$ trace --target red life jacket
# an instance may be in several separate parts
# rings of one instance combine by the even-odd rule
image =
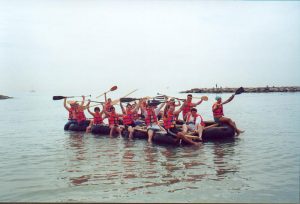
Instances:
[[[145,118],[145,122],[147,126],[152,125],[150,124],[155,123],[157,124],[158,122],[157,117],[154,111],[152,110],[147,110],[147,117]]]
[[[110,104],[105,104],[105,109],[107,112],[111,112],[110,108],[111,108],[112,105]]]
[[[223,105],[220,105],[217,109],[213,110],[213,109],[212,110],[213,112],[213,116],[215,117],[219,116],[223,116],[224,115],[223,110]],[[214,106],[214,105],[218,103],[215,103],[213,106],[212,109]]]
[[[133,113],[131,111],[127,111],[127,114],[124,114],[123,117],[123,121],[124,125],[128,125],[134,123],[133,118]]]
[[[110,113],[110,116],[108,120],[109,120],[109,125],[118,125],[119,123],[119,116],[115,113]]]
[[[197,114],[196,115],[194,118],[194,122],[193,120],[194,126],[196,123],[196,119],[199,115],[201,119],[200,125],[201,123],[201,126],[205,126],[205,124],[201,115]],[[190,113],[187,117],[187,118],[186,122],[189,123],[190,122],[190,118],[192,114]]]
[[[70,107],[68,113],[69,111],[69,118],[67,119],[71,120],[74,120],[75,118],[73,114],[75,110],[72,106],[71,109]]]
[[[183,108],[182,111],[183,117],[189,112],[191,111],[192,106],[192,102],[187,102]]]
[[[84,112],[85,111],[78,109],[80,110],[75,111],[76,115],[76,119],[78,123],[79,122],[86,120],[86,118]]]
[[[136,112],[134,112],[133,115],[133,120],[135,120],[139,119],[139,114]]]
[[[95,112],[94,115],[94,123],[95,125],[100,124],[104,123],[103,122],[103,119],[100,113],[101,112]]]
[[[168,116],[163,118],[164,126],[167,130],[168,129],[174,127],[176,122],[176,118],[173,113],[169,113],[166,115]]]

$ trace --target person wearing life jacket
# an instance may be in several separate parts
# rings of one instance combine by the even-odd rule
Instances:
[[[104,109],[104,113],[108,116],[109,125],[110,129],[110,137],[112,137],[114,132],[117,132],[120,137],[121,135],[121,130],[119,126],[119,121],[122,116],[121,114],[116,113],[115,108],[112,106],[111,105],[110,111],[111,112],[109,112]]]
[[[201,104],[203,101],[203,99],[202,99],[196,103],[192,103],[192,94],[188,94],[187,97],[187,98],[183,104],[182,105],[182,112],[183,120],[187,120],[186,119],[187,114],[191,111],[192,108],[197,106]]]
[[[68,99],[64,98],[64,108],[68,111],[69,115],[68,117],[68,121],[65,125],[64,128],[64,130],[68,130],[71,124],[76,124],[77,122],[76,118],[75,113],[79,105],[76,101],[68,101],[68,102],[70,105],[70,107],[67,106],[67,100]],[[80,105],[83,105],[84,104],[85,96],[82,96],[83,99]]]
[[[91,131],[93,125],[104,125],[102,116],[104,112],[104,107],[100,113],[100,109],[99,107],[95,107],[94,110],[94,112],[91,112],[88,106],[88,109],[87,109],[90,114],[94,117],[90,122],[90,123],[86,130],[87,133]]]
[[[202,139],[202,133],[205,126],[205,124],[201,115],[197,114],[197,109],[192,107],[191,112],[188,113],[186,118],[185,123],[183,126],[183,134],[187,134],[188,130],[196,132],[198,134],[200,142]]]
[[[84,126],[88,127],[90,123],[90,120],[87,120],[87,119],[84,113],[84,110],[87,109],[90,103],[90,100],[85,106],[83,105],[78,105],[77,109],[74,112],[75,117],[76,121],[79,126]],[[84,104],[84,100],[83,103],[80,104]]]
[[[156,104],[152,104],[148,101],[149,102],[145,105],[141,106],[142,111],[144,116],[145,116],[145,123],[147,128],[148,138],[148,142],[150,143],[152,142],[152,138],[155,132],[160,130],[166,132],[166,130],[162,127],[159,124],[158,119],[157,117],[161,110],[165,104],[165,102],[161,104],[158,108],[156,108]]]
[[[217,101],[213,104],[212,109],[214,120],[216,123],[220,124],[225,123],[229,125],[234,128],[235,131],[237,135],[244,132],[244,131],[237,128],[236,123],[229,118],[225,117],[224,118],[223,105],[230,102],[234,97],[234,95],[233,95],[226,100],[227,101],[222,102],[222,98],[220,96],[216,96],[215,100]]]
[[[163,120],[164,124],[164,128],[165,128],[167,132],[167,136],[169,136],[173,137],[175,143],[179,142],[181,139],[183,140],[190,144],[199,146],[199,144],[193,141],[182,133],[176,126],[176,117],[181,111],[181,109],[179,109],[175,111],[175,106],[170,106],[169,108],[165,108]]]
[[[136,115],[139,108],[139,104],[133,107],[129,102],[126,106],[126,110],[123,106],[121,101],[120,104],[120,106],[122,110],[123,116],[123,123],[125,126],[125,131],[126,129],[129,133],[129,139],[132,139],[136,124],[135,123]]]

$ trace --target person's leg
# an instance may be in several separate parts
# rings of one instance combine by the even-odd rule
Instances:
[[[202,140],[202,135],[204,127],[200,125],[198,125],[197,130],[199,138],[199,140],[203,141]]]
[[[189,144],[199,146],[200,144],[196,142],[195,142],[191,139],[187,137],[181,132],[179,132],[178,135],[178,137]]]
[[[150,129],[147,131],[148,135],[148,142],[151,143],[152,142],[152,138],[154,133],[154,131]]]
[[[186,124],[183,124],[182,129],[183,134],[186,134],[188,130],[188,128]]]
[[[94,120],[90,120],[89,126],[86,128],[86,133],[92,132],[91,131],[92,125],[94,124],[93,121]]]
[[[114,136],[113,135],[114,130],[114,126],[110,126],[110,137]]]
[[[230,118],[224,117],[222,117],[218,119],[221,121],[221,122],[229,124],[232,128],[233,127],[236,133],[239,134],[239,131],[236,126],[234,122],[233,124],[233,122]]]
[[[129,135],[129,139],[132,139],[134,130],[135,129],[131,126],[129,126],[128,129]]]
[[[115,127],[116,131],[117,131],[119,136],[121,137],[121,131],[120,127]]]

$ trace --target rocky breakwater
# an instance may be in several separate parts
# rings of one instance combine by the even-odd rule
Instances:
[[[6,96],[4,95],[0,95],[0,100],[3,99],[9,99],[13,97]]]
[[[274,87],[265,86],[267,87],[243,87],[245,91],[245,93],[261,93],[280,92],[300,92],[300,86],[286,86],[278,87],[272,86]],[[213,88],[195,88],[188,90],[179,92],[182,93],[233,93],[238,88],[224,88],[220,87],[216,88],[215,87]]]

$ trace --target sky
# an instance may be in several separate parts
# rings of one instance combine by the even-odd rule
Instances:
[[[300,1],[233,1],[143,0],[98,0],[0,0],[0,93],[35,90],[39,92],[49,92],[64,95],[71,93],[80,95],[84,93],[102,93],[114,85],[118,86],[121,94],[136,89],[146,92],[170,91],[177,92],[193,88],[213,87],[217,84],[222,87],[289,86],[300,86]]]

